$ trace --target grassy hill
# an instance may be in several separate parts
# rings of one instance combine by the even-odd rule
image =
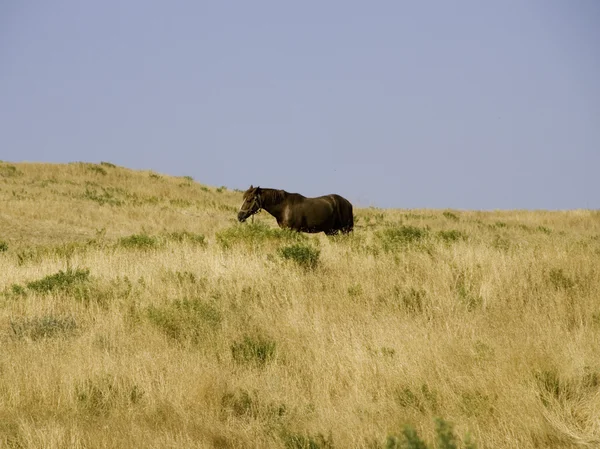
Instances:
[[[201,185],[193,180],[131,170],[109,164],[0,164],[0,447],[321,448],[385,448],[416,447],[418,437],[437,447],[472,447],[469,438],[480,448],[598,447],[600,443],[600,217],[599,211],[513,211],[499,212],[356,209],[357,226],[353,235],[332,238],[281,231],[267,213],[258,214],[253,225],[235,222],[242,193]]]

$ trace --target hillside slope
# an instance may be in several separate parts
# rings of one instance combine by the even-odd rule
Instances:
[[[454,434],[458,447],[469,447],[467,433],[479,448],[571,448],[600,447],[600,213],[596,211],[468,211],[355,209],[357,228],[350,236],[307,235],[279,230],[271,216],[261,212],[252,223],[236,223],[242,193],[202,185],[188,179],[130,170],[110,164],[1,164],[0,173],[0,447],[297,448],[400,448],[414,432],[430,443],[443,435]]]
[[[67,164],[23,163],[0,162],[0,227],[3,239],[16,243],[31,244],[63,243],[93,238],[99,230],[111,239],[142,231],[153,233],[169,230],[186,230],[210,235],[234,223],[241,200],[241,192],[235,192],[224,187],[217,188],[199,184],[189,177],[173,177],[149,171],[135,171],[106,162],[98,164],[78,162]],[[493,212],[461,211],[461,215],[479,226],[494,226],[500,222],[516,228],[520,231],[539,231],[544,228],[573,235],[597,235],[600,212],[582,210],[559,212],[533,211],[497,211]],[[359,219],[358,228],[365,227],[373,228],[387,221],[398,222],[403,221],[425,226],[442,227],[449,222],[443,211],[425,210],[386,210],[374,208],[360,209],[354,208]],[[274,220],[265,213],[255,218],[274,227]],[[281,188],[286,186],[267,186]]]
[[[94,237],[97,231],[104,229],[108,238],[121,236],[144,230],[150,233],[177,228],[182,228],[201,233],[213,232],[228,224],[239,208],[240,195],[224,188],[210,188],[194,182],[191,178],[166,176],[146,171],[134,171],[108,163],[94,164],[87,163],[53,164],[24,163],[18,164],[0,163],[0,201],[3,207],[0,213],[0,227],[4,239],[17,242],[45,244],[81,240]]]

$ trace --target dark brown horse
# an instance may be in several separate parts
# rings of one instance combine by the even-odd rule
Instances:
[[[238,221],[243,222],[262,208],[275,217],[279,226],[283,228],[288,228],[298,231],[313,233],[324,232],[328,235],[334,235],[339,232],[348,233],[353,230],[353,208],[351,203],[341,196],[334,194],[313,198],[308,198],[296,193],[289,193],[283,190],[270,189],[250,186],[243,196],[244,201],[238,214]]]

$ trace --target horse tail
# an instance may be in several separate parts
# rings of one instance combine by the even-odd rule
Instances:
[[[351,203],[347,200],[339,195],[335,195],[336,202],[337,208],[338,222],[336,227],[344,233],[348,233],[352,231],[354,226],[353,207]]]
[[[353,207],[351,203],[349,203],[350,205],[349,211],[350,215],[349,224],[349,231],[353,231],[354,226],[354,222]]]
[[[344,199],[344,203],[346,204],[345,210],[346,208],[346,219],[345,223],[347,224],[345,226],[342,231],[348,233],[353,231],[354,223],[353,208],[352,204],[348,201]]]

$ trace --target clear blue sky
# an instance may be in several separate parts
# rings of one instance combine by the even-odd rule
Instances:
[[[205,184],[244,189],[253,184],[316,196],[336,192],[362,206],[479,209],[549,209],[600,208],[600,0],[394,1],[115,1],[5,1],[0,1],[0,159],[11,161],[106,161],[136,169],[149,169],[172,175],[188,175]]]

